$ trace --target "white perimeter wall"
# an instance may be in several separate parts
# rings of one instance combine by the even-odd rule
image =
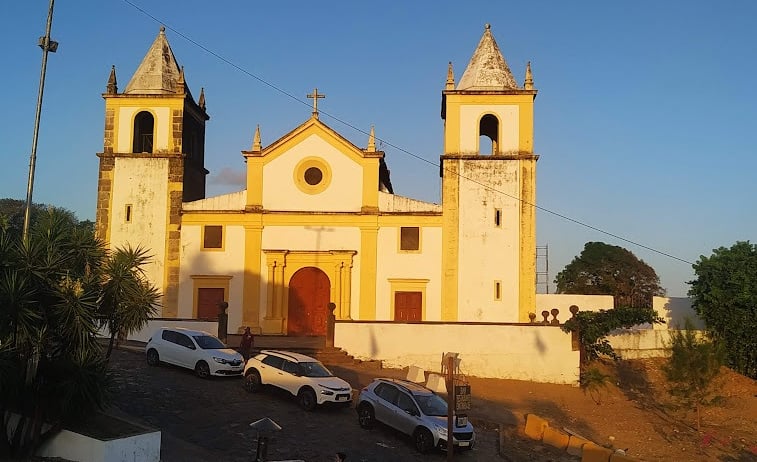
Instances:
[[[429,371],[440,371],[442,355],[446,352],[458,352],[462,361],[460,367],[463,374],[480,377],[501,378],[563,384],[577,384],[579,379],[579,351],[572,351],[571,335],[554,326],[466,324],[415,324],[352,322],[337,322],[335,328],[335,345],[357,358],[382,360],[386,366],[402,368],[413,365]]]
[[[542,319],[540,313],[545,310],[549,311],[554,308],[559,309],[560,313],[557,317],[562,323],[571,317],[569,307],[573,305],[578,306],[580,311],[598,311],[602,309],[606,310],[614,308],[614,297],[611,295],[587,295],[565,294],[536,294],[537,321]]]
[[[665,357],[670,356],[671,335],[675,330],[642,329],[618,330],[614,334],[607,336],[613,349],[622,359],[637,359],[642,358]],[[696,333],[697,337],[703,337],[706,332],[697,330]]]
[[[179,319],[158,318],[149,320],[147,325],[140,331],[129,335],[127,339],[146,343],[157,330],[162,327],[180,327],[195,330],[204,331],[214,335],[218,335],[218,323],[214,321],[203,321],[188,319]],[[109,338],[110,334],[106,328],[101,331],[101,336]]]
[[[378,233],[378,241],[376,299],[376,320],[392,320],[394,315],[391,313],[392,299],[390,279],[429,279],[426,288],[426,320],[436,321],[441,319],[441,249],[442,227],[420,227],[421,252],[399,252],[400,227],[381,227]]]

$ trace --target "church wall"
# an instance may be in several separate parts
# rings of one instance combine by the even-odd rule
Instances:
[[[137,158],[117,157],[115,161],[111,194],[109,234],[109,245],[112,249],[129,243],[132,247],[142,246],[152,257],[151,262],[145,267],[146,275],[160,291],[164,292],[164,263],[166,248],[165,239],[167,228],[168,198],[166,177],[168,177],[169,159],[163,158]],[[131,218],[129,222],[125,221],[127,205],[131,205]]]
[[[263,207],[267,210],[298,211],[344,211],[359,212],[362,206],[363,172],[362,167],[324,139],[316,135],[311,135],[281,155],[272,160],[263,167]],[[325,189],[316,188],[314,193],[305,192],[297,185],[303,159],[318,158],[326,168],[324,172],[324,180],[329,182]]]
[[[202,250],[202,229],[204,225],[183,223],[181,237],[181,266],[179,288],[178,318],[196,318],[195,295],[196,285],[209,277],[219,277],[227,278],[228,290],[225,300],[229,303],[228,312],[228,324],[229,332],[234,332],[242,323],[242,299],[244,264],[244,252],[245,238],[243,226],[226,224],[223,229],[224,239],[223,249],[217,250]],[[207,225],[223,225],[223,221],[215,222],[208,221]]]
[[[130,107],[120,107],[118,110],[118,127],[117,152],[124,153],[131,153],[133,148],[132,141],[134,119],[137,113],[147,110],[153,114],[155,135],[153,140],[154,152],[166,152],[169,150],[171,129],[170,125],[171,119],[171,109],[167,107]]]
[[[460,105],[460,119],[467,122],[461,124],[460,153],[474,153],[489,154],[491,150],[490,146],[479,147],[479,119],[486,114],[493,114],[499,118],[499,153],[514,152],[519,150],[519,105],[469,105]]]
[[[461,360],[461,370],[470,375],[479,377],[500,378],[563,384],[578,384],[579,374],[579,352],[572,349],[571,335],[561,331],[559,326],[488,324],[425,323],[337,322],[335,328],[335,345],[359,359],[375,359],[383,361],[386,367],[402,368],[414,365],[429,371],[439,371],[441,355],[445,352],[458,352]]]
[[[513,197],[519,197],[517,169],[517,162],[478,159],[462,161],[460,173],[459,214],[458,321],[518,322],[519,284],[519,231],[520,227],[519,204]],[[501,209],[500,227],[495,224],[495,209]],[[495,287],[496,281],[500,281],[500,300],[496,299]],[[481,184],[491,186],[485,189]]]
[[[400,227],[380,227],[378,234],[377,276],[376,297],[376,320],[392,320],[395,314],[391,312],[392,302],[392,285],[390,279],[396,280],[400,279],[415,280],[429,280],[425,284],[425,320],[441,321],[441,265],[442,231],[441,226],[429,227],[421,227],[420,252],[406,252],[400,251],[399,241]],[[414,226],[411,219],[407,226]]]

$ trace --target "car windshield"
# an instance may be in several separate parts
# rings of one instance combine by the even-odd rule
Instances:
[[[435,394],[415,394],[414,396],[423,413],[428,416],[447,416],[447,403],[442,398]]]
[[[304,363],[299,363],[301,374],[306,377],[331,377],[332,373],[322,364],[319,362],[302,362]]]
[[[195,336],[193,337],[196,342],[201,349],[223,349],[227,347],[219,340],[215,337],[206,335],[201,336]]]

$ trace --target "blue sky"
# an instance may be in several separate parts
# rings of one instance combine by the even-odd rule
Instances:
[[[245,165],[239,151],[250,148],[255,124],[260,124],[264,144],[270,143],[308,118],[311,108],[275,90],[270,84],[302,100],[315,86],[328,97],[318,103],[322,110],[365,131],[375,124],[377,136],[425,161],[384,145],[395,193],[438,203],[440,182],[436,165],[443,146],[440,98],[450,60],[459,80],[487,22],[519,83],[527,61],[531,60],[538,94],[535,109],[535,151],[539,153],[537,203],[542,208],[687,261],[742,240],[757,240],[757,141],[756,29],[757,2],[651,1],[623,2],[346,1],[300,2],[95,0],[57,1],[51,36],[61,45],[49,58],[35,174],[34,201],[67,207],[83,219],[94,219],[98,159],[94,153],[102,151],[104,91],[111,65],[115,64],[122,91],[158,32],[160,24],[133,5],[166,23],[167,36],[195,97],[204,86],[209,114],[206,149],[209,196],[241,189],[236,182]],[[41,59],[37,38],[43,36],[49,0],[30,0],[0,5],[0,39],[3,46],[3,94],[0,197],[25,198]],[[670,296],[684,296],[693,275],[691,265],[607,235],[544,211],[537,213],[538,245],[548,245],[550,281],[591,240],[624,246],[655,268]],[[322,113],[322,120],[359,145],[366,145],[366,136]],[[197,44],[235,64],[229,65]]]

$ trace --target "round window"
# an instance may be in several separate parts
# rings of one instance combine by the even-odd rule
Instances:
[[[296,186],[303,192],[307,194],[319,194],[326,190],[330,185],[332,174],[330,166],[324,159],[315,156],[311,156],[303,159],[296,165],[293,171],[293,179]]]
[[[319,168],[315,167],[308,167],[304,173],[304,179],[307,184],[313,186],[318,185],[322,181],[323,177],[323,172]]]

